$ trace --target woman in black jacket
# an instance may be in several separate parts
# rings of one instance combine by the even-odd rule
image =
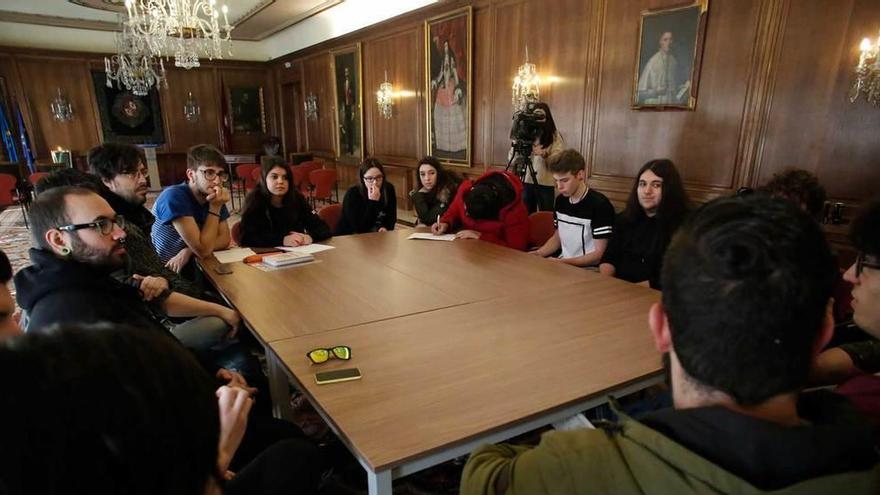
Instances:
[[[344,197],[341,217],[335,235],[343,235],[394,230],[397,218],[397,211],[396,194],[393,185],[385,180],[385,173],[381,162],[373,158],[366,158],[359,167],[359,183],[348,190]]]
[[[301,246],[324,240],[332,236],[329,227],[313,212],[305,198],[293,187],[290,169],[282,159],[277,158],[264,162],[261,170],[262,181],[247,197],[241,219],[241,245],[250,247]]]
[[[438,160],[431,156],[426,156],[419,162],[416,188],[409,193],[413,202],[419,224],[429,226],[437,223],[439,216],[445,213],[454,198],[461,179],[451,172],[444,169]]]

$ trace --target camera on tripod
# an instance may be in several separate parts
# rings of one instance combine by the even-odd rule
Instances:
[[[513,114],[513,123],[510,134],[513,152],[506,169],[510,171],[511,167],[515,175],[524,181],[527,170],[534,184],[538,182],[531,161],[532,148],[536,139],[542,135],[546,122],[546,114],[536,112],[537,102],[528,102],[523,110],[518,111]]]

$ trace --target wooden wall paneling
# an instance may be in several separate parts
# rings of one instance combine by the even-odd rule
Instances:
[[[18,97],[19,106],[30,115],[29,133],[36,158],[50,158],[49,150],[58,147],[71,150],[78,154],[85,152],[100,141],[91,88],[92,81],[87,60],[81,59],[18,56],[16,63],[24,98]],[[72,104],[75,118],[71,121],[63,123],[55,121],[51,115],[50,104],[60,87],[63,94]]]
[[[471,99],[472,124],[471,128],[472,166],[483,165],[483,169],[490,155],[492,138],[491,127],[491,117],[492,88],[489,83],[493,80],[492,71],[492,60],[495,43],[490,36],[495,17],[495,8],[488,7],[473,10],[473,55],[472,72],[470,84],[473,95]]]
[[[363,73],[365,116],[368,146],[367,151],[370,155],[392,163],[414,165],[426,153],[425,89],[424,31],[421,25],[382,37],[366,41],[363,45]],[[374,96],[385,76],[386,70],[395,92],[392,118],[386,119],[379,114]]]
[[[262,141],[266,135],[272,135],[275,110],[273,84],[272,79],[266,67],[258,66],[252,68],[226,67],[218,67],[218,73],[223,88],[221,97],[225,98],[230,87],[237,86],[258,86],[263,88],[264,105],[266,124],[266,133],[232,133],[232,152],[237,153],[260,153],[262,149]]]
[[[214,70],[207,68],[200,68],[188,70],[171,68],[166,71],[168,87],[160,90],[163,114],[166,120],[166,132],[168,140],[166,150],[176,152],[186,152],[189,147],[198,144],[220,145],[220,134],[217,129],[220,118],[220,100],[216,96],[217,91]],[[200,107],[200,116],[197,122],[188,122],[184,117],[183,108],[190,91]]]
[[[489,111],[490,115],[491,143],[487,160],[488,164],[507,165],[510,146],[510,131],[513,108],[511,102],[512,84],[516,69],[524,60],[525,44],[545,34],[542,30],[524,28],[528,22],[542,22],[542,16],[532,19],[526,19],[526,0],[515,0],[494,5],[494,20],[489,37],[492,41],[491,71]],[[533,62],[538,59],[532,55]]]
[[[315,121],[305,117],[309,150],[321,157],[332,158],[336,155],[334,134],[335,122],[333,92],[331,84],[330,57],[329,53],[324,52],[302,60],[303,74],[303,99],[307,98],[311,93],[317,97],[318,117]]]
[[[598,114],[592,123],[596,129],[591,170],[598,183],[608,179],[607,185],[615,189],[625,182],[621,178],[631,179],[642,164],[650,159],[665,157],[674,160],[688,186],[717,194],[733,189],[740,127],[750,71],[751,48],[754,43],[759,11],[757,0],[713,0],[710,4],[697,105],[695,111],[636,111],[629,108],[634,72],[641,10],[679,3],[674,0],[629,2],[610,2],[606,0],[603,48],[600,72]]]
[[[789,167],[803,168],[815,173],[832,198],[853,202],[876,195],[880,181],[880,169],[877,158],[880,154],[880,140],[876,137],[880,125],[880,109],[861,98],[854,104],[850,104],[847,98],[858,56],[858,46],[863,37],[875,37],[880,26],[880,2],[869,0],[814,0],[809,2],[791,2],[786,23],[776,83],[773,89],[769,120],[763,136],[763,150],[753,184],[764,183],[775,173]]]

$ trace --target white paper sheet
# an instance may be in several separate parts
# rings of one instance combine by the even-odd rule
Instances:
[[[318,244],[312,244],[303,246],[294,247],[280,246],[275,248],[282,251],[293,252],[303,254],[312,254],[328,250],[336,248],[333,246]]]
[[[236,248],[220,251],[214,251],[214,255],[220,263],[230,263],[242,261],[248,256],[256,254],[254,251],[249,248]]]
[[[445,241],[455,241],[455,234],[436,235],[429,233],[412,233],[407,239],[422,240]]]

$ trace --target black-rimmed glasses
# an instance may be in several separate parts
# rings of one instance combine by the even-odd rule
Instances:
[[[142,168],[137,170],[128,172],[122,172],[119,174],[128,176],[135,180],[142,178],[148,181],[150,181],[149,172],[146,168]]]
[[[213,169],[198,169],[198,171],[202,173],[206,180],[213,180],[218,177],[220,178],[221,182],[225,183],[229,181],[230,176],[228,172],[224,171],[217,171]]]
[[[384,176],[380,175],[378,176],[364,176],[363,179],[365,183],[372,183],[380,181],[384,179]]]
[[[121,215],[117,215],[113,218],[103,218],[92,222],[77,224],[70,224],[56,227],[57,229],[62,231],[71,232],[87,228],[94,228],[99,231],[102,235],[109,235],[113,230],[114,225],[118,226],[120,229],[124,229],[125,223],[125,218]]]
[[[856,259],[855,266],[855,273],[856,277],[859,277],[865,268],[880,269],[880,263],[866,261],[864,252],[860,252]]]

